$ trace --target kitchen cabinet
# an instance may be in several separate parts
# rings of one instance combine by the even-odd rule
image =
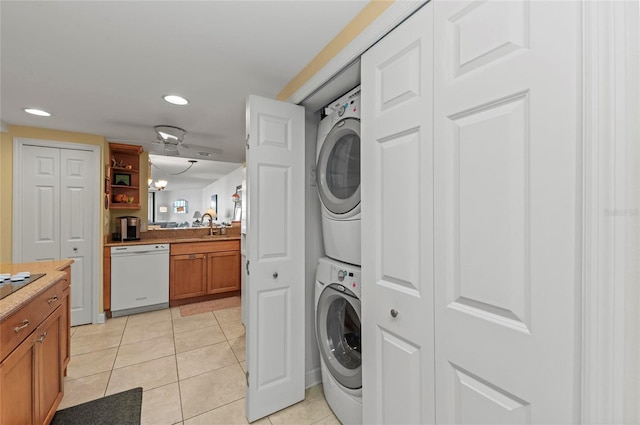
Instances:
[[[44,424],[50,422],[63,396],[63,374],[69,357],[69,280],[67,267],[65,277],[37,296],[8,317],[0,325],[2,340],[0,371],[0,423],[5,424],[21,423],[34,424]]]
[[[213,241],[175,244],[171,244],[170,269],[170,305],[178,305],[194,301],[217,298],[221,296],[234,295],[238,294],[240,289],[240,261],[239,240],[225,240],[223,241]]]
[[[110,165],[108,169],[107,181],[105,187],[110,209],[125,209],[140,210],[140,156],[143,150],[141,146],[113,143],[109,143],[110,161]]]

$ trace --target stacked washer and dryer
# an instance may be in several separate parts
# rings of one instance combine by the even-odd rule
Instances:
[[[325,398],[339,420],[345,425],[362,424],[361,314],[360,291],[361,281],[360,170],[360,87],[356,87],[342,97],[325,108],[325,116],[319,124],[317,149],[318,192],[321,201],[323,238],[326,257],[319,259],[316,275],[315,298],[316,320],[316,334],[321,356],[321,369]]]

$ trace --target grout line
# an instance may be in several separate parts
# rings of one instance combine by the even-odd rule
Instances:
[[[109,372],[109,376],[103,393],[103,397],[106,396],[107,390],[109,386],[114,368],[119,352],[122,340],[124,336],[129,319],[128,315],[126,318],[125,324],[122,330],[121,339],[120,337],[120,342],[118,345],[111,369]]]

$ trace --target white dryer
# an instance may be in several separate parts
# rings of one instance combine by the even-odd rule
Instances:
[[[362,377],[361,336],[360,267],[352,266],[324,257],[319,259],[316,275],[315,302],[316,324],[316,335],[321,357],[321,371],[325,398],[338,419],[345,425],[362,424]]]
[[[361,265],[361,248],[360,244],[361,226],[360,187],[360,87],[356,87],[340,99],[325,108],[326,117],[319,123],[317,147],[317,187],[322,206],[322,225],[325,254],[336,260],[356,265]]]

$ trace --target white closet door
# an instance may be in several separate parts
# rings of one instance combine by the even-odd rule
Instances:
[[[508,1],[435,1],[435,101],[435,233],[436,423],[476,424],[575,423],[579,421],[580,374],[579,347],[580,231],[580,160],[579,135],[580,55],[580,2]]]
[[[363,423],[425,424],[434,422],[433,265],[433,73],[433,6],[428,4],[374,46],[362,58],[362,241]]]
[[[247,233],[248,277],[246,294],[248,319],[246,344],[248,384],[246,406],[247,419],[251,422],[304,399],[305,371],[304,347],[305,337],[305,245],[304,189],[305,116],[303,107],[256,96],[250,96],[247,105],[248,148],[247,155],[247,186],[248,194]]]
[[[99,187],[97,176],[100,170],[95,168],[99,161],[99,155],[95,151],[42,146],[48,144],[56,145],[56,142],[31,140],[21,143],[18,167],[22,170],[21,175],[16,181],[19,189],[14,191],[17,215],[21,219],[15,223],[17,231],[14,236],[22,239],[16,250],[16,262],[30,262],[71,258],[75,261],[71,266],[71,326],[92,323],[92,308],[95,244],[94,238],[96,213]]]
[[[96,184],[91,167],[93,153],[89,151],[62,149],[60,153],[60,162],[61,166],[60,185],[61,200],[60,211],[60,258],[72,258],[74,262],[71,267],[72,276],[71,291],[71,325],[77,325],[91,323],[92,319],[91,305],[92,287],[91,283],[93,246],[92,232],[94,224],[92,218],[92,191]]]
[[[23,182],[20,193],[15,194],[15,201],[20,203],[22,222],[22,250],[19,254],[19,262],[28,262],[60,259],[60,149],[26,145],[23,148]]]

